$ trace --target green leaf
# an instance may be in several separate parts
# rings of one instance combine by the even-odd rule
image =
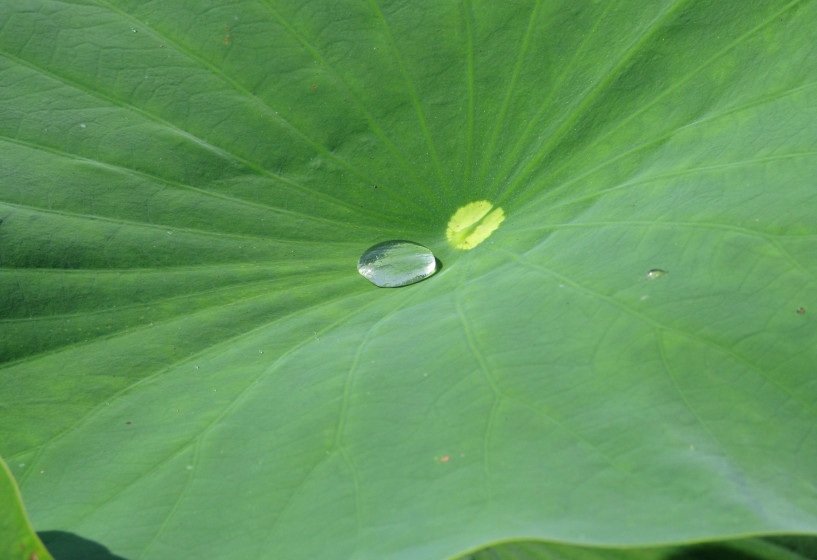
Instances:
[[[816,556],[806,552],[794,543],[773,542],[778,539],[767,540],[755,538],[682,546],[620,549],[581,547],[555,543],[535,542],[521,542],[509,543],[486,549],[463,558],[463,560],[810,560]],[[814,538],[807,541],[813,544]]]
[[[813,321],[817,311],[817,59],[814,48],[817,2],[762,0],[596,2],[436,0],[249,1],[28,0],[0,3],[0,450],[12,466],[36,529],[93,541],[126,558],[452,558],[494,543],[525,538],[595,546],[646,546],[757,535],[817,533],[817,337]],[[368,246],[398,238],[430,247],[443,268],[424,282],[394,290],[377,289],[357,273],[355,264]]]
[[[9,560],[49,560],[51,557],[33,530],[21,503],[19,491],[9,470],[5,463],[0,459],[0,557]]]

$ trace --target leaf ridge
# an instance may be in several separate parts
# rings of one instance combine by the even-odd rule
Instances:
[[[199,442],[195,441],[192,445],[193,456],[192,463],[182,486],[173,501],[173,504],[164,518],[153,537],[146,544],[142,550],[140,556],[146,557],[148,552],[154,547],[166,530],[170,521],[175,514],[187,493],[190,487],[193,476],[198,465],[200,455],[199,450]],[[149,472],[155,472],[160,468],[168,464],[174,459],[181,455],[191,445],[187,445],[179,449],[177,453],[169,457],[161,463],[151,468]],[[103,502],[97,507],[110,503],[117,495],[113,495]]]
[[[144,179],[173,188],[187,191],[250,208],[262,210],[283,216],[291,216],[299,219],[323,223],[336,226],[348,226],[348,222],[321,217],[315,213],[307,214],[231,196],[162,177],[136,169],[85,157],[78,154],[67,152],[50,147],[0,135],[0,142],[6,142],[66,159],[83,163],[119,174]],[[208,234],[228,237],[235,236],[251,239],[276,240],[279,238],[263,237],[195,229],[179,228],[175,226],[156,224],[152,222],[143,222],[165,228],[181,231],[193,231]],[[368,224],[358,223],[357,228],[381,231],[382,228]],[[113,220],[118,219],[95,214],[73,214],[77,216],[86,216],[103,219],[107,218]],[[29,208],[40,208],[38,207],[25,206]]]
[[[435,197],[428,183],[422,180],[385,132],[377,120],[366,107],[361,100],[359,91],[352,88],[346,81],[340,71],[335,69],[309,40],[297,31],[292,24],[288,21],[266,0],[258,0],[273,16],[298,41],[335,76],[336,82],[363,114],[372,130],[378,137],[389,152],[400,164],[403,170],[414,179],[415,184],[419,186],[431,200]],[[425,212],[425,208],[410,199],[405,198],[387,190],[389,194],[404,203],[420,208]]]
[[[475,135],[475,53],[473,22],[473,8],[470,0],[461,0],[461,5],[465,30],[467,61],[466,65],[467,81],[467,113],[466,136],[466,156],[463,174],[462,184],[467,188],[470,182],[474,157]]]
[[[663,11],[651,21],[649,26],[632,42],[630,47],[605,76],[601,79],[597,83],[567,116],[557,130],[552,134],[541,148],[537,149],[538,157],[532,159],[519,174],[519,178],[497,194],[498,199],[503,200],[512,194],[517,187],[534,168],[538,166],[541,161],[549,155],[552,149],[565,135],[573,123],[580,118],[585,108],[595,101],[604,89],[627,65],[637,53],[642,46],[660,29],[662,24],[678,10],[685,3],[690,0],[677,0],[670,8]]]
[[[773,378],[733,350],[726,347],[716,341],[688,333],[661,323],[629,307],[613,298],[586,287],[568,277],[554,271],[543,266],[532,262],[527,258],[506,249],[496,248],[494,251],[508,256],[518,263],[530,269],[555,278],[579,291],[604,302],[644,322],[651,327],[676,334],[677,336],[684,337],[703,346],[708,346],[726,356],[741,364],[748,370],[763,378],[786,394],[804,409],[817,413],[817,403],[810,403],[806,401],[795,391],[782,384],[779,380]]]
[[[584,149],[584,151],[597,145],[615,133],[625,125],[657,104],[675,90],[685,84],[701,71],[765,27],[798,4],[802,0],[794,0],[767,19],[742,35],[699,65],[695,69],[673,84],[629,116],[621,120],[615,127],[598,137]],[[520,173],[514,181],[496,197],[501,201],[512,195],[517,187],[534,171],[536,166],[550,153],[550,148],[565,135],[568,126],[578,118],[580,110],[599,95],[602,89],[613,77],[613,72],[594,89],[593,96],[586,98],[573,114],[557,132],[554,136],[555,140],[547,142],[540,152],[540,156],[531,161]],[[558,168],[548,175],[545,181],[553,177],[573,161],[579,155],[584,152],[577,152]],[[641,39],[630,52],[627,61],[635,54],[637,48],[643,44],[658,30],[658,26],[653,26],[651,33]],[[670,10],[672,14],[679,5],[688,0],[681,0]],[[676,131],[672,131],[659,139],[669,138]],[[621,63],[614,70],[620,69]],[[666,15],[661,20],[666,20]]]
[[[0,55],[35,72],[43,75],[57,82],[78,90],[88,95],[102,100],[112,105],[137,114],[162,126],[185,139],[205,148],[218,156],[241,164],[258,175],[268,177],[300,192],[308,194],[313,197],[322,199],[338,207],[373,217],[379,217],[378,213],[346,202],[341,199],[299,184],[293,180],[285,177],[255,164],[239,155],[212,144],[188,131],[166,120],[158,115],[116,98],[105,94],[97,89],[87,87],[71,79],[35,65],[28,61],[6,52],[0,52]]]
[[[499,387],[480,348],[472,327],[466,315],[462,301],[462,295],[465,279],[471,263],[470,257],[468,262],[461,270],[458,288],[454,290],[453,296],[456,310],[459,321],[462,326],[468,349],[478,365],[484,380],[493,393],[491,399],[491,406],[488,416],[483,437],[483,473],[489,501],[493,501],[493,486],[490,471],[491,458],[490,451],[491,436],[495,429],[497,411],[504,397],[504,393]]]
[[[158,38],[160,38],[179,52],[209,71],[226,83],[249,100],[270,119],[277,123],[283,128],[312,147],[315,151],[328,157],[368,183],[375,184],[374,180],[361,169],[353,165],[325,146],[314,140],[307,134],[288,120],[280,116],[269,103],[261,98],[228,75],[215,65],[195,53],[170,37],[151,28],[151,33]],[[121,16],[125,19],[141,26],[144,24],[126,12],[114,6],[107,0],[95,0]]]
[[[496,118],[489,141],[484,153],[478,173],[478,181],[484,184],[488,164],[494,153],[500,132],[504,125],[507,117],[507,113],[520,72],[529,47],[535,23],[538,18],[541,7],[541,0],[537,0],[530,14],[527,27],[523,38],[521,47],[501,106]]]
[[[348,295],[341,295],[293,311],[267,323],[252,328],[247,331],[231,337],[217,344],[209,346],[191,355],[180,359],[126,386],[110,395],[107,400],[109,402],[128,393],[143,384],[148,383],[185,363],[190,362],[202,353],[233,345],[237,342],[262,330],[286,321],[296,312],[301,313],[321,308],[330,303],[350,298]],[[48,448],[97,417],[107,405],[103,402],[77,419],[69,426],[40,443],[34,455],[29,462],[30,467],[18,478],[21,486],[28,475],[35,470],[34,465]],[[376,303],[375,301],[343,316],[337,321],[320,331],[320,335],[327,332],[357,313],[361,313]],[[198,311],[191,316],[211,311],[217,308],[223,309],[253,300],[263,298],[264,293],[244,300],[239,300]],[[276,358],[271,367],[270,372],[286,357],[311,341],[313,337],[309,336],[300,343]],[[268,372],[264,372],[239,395],[231,406],[226,409],[214,422],[220,421],[235,406],[239,399]],[[59,349],[16,361],[15,364],[28,362],[51,355],[56,355],[71,348],[63,347]],[[116,333],[109,338],[122,338],[134,332],[151,328],[150,326],[142,326]],[[159,323],[170,323],[179,320],[178,316]],[[20,455],[16,453],[12,458]],[[326,283],[333,284],[332,280]]]
[[[411,101],[417,115],[423,135],[428,146],[437,174],[440,179],[443,186],[448,188],[450,182],[443,169],[435,143],[431,135],[423,109],[414,83],[407,71],[405,64],[401,56],[390,27],[376,0],[367,0],[373,11],[376,15],[383,28],[389,43],[390,49],[406,85],[409,91]]]
[[[610,0],[590,30],[585,36],[564,69],[554,83],[549,94],[542,103],[536,113],[530,120],[505,159],[505,163],[497,174],[491,189],[491,199],[496,198],[495,190],[512,163],[518,159],[522,147],[543,114],[548,110],[551,103],[567,78],[576,61],[582,56],[589,45],[592,38],[597,32],[600,24],[606,17],[608,13],[616,3]]]
[[[598,190],[592,193],[577,197],[567,199],[559,203],[549,206],[551,210],[567,207],[600,198],[610,193],[627,191],[632,188],[645,185],[665,179],[688,176],[692,176],[696,174],[725,169],[735,169],[757,164],[803,158],[812,158],[817,152],[797,152],[788,154],[783,154],[730,162],[693,167],[671,172],[654,175],[632,180],[610,187]],[[628,154],[629,152],[610,159],[603,163],[549,191],[542,192],[540,196],[531,199],[541,203],[546,202],[551,198],[555,198],[563,188],[578,181],[582,178],[598,171],[618,159]],[[642,149],[645,146],[638,146],[634,150]]]
[[[681,387],[675,374],[674,374],[666,355],[666,346],[663,329],[658,329],[654,331],[656,339],[656,344],[663,370],[680,398],[681,402],[717,449],[719,456],[725,460],[724,466],[733,474],[727,480],[739,487],[747,505],[751,504],[752,509],[762,517],[766,515],[764,510],[753,489],[746,484],[747,477],[745,472],[737,467],[734,461],[729,458],[729,454],[726,447],[696,410]]]

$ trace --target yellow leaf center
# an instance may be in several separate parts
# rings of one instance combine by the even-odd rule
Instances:
[[[489,237],[493,231],[497,229],[505,217],[503,210],[499,207],[494,208],[490,202],[482,200],[470,203],[459,208],[453,215],[448,223],[446,234],[448,242],[457,249],[468,250],[472,249]]]

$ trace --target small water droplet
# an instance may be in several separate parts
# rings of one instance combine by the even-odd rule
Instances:
[[[78,126],[82,129],[85,129],[86,128],[86,124],[84,123],[82,123]]]
[[[647,277],[649,279],[655,279],[659,278],[668,274],[668,271],[663,270],[659,269],[653,269],[649,271],[648,270]]]
[[[430,276],[436,271],[437,265],[435,257],[429,249],[423,246],[409,241],[395,240],[377,244],[366,250],[360,258],[358,264],[358,272],[378,287],[401,287],[418,282]]]
[[[131,29],[130,29],[132,33],[137,33],[138,31],[135,27],[131,27]]]

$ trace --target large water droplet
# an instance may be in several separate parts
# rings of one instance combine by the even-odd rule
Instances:
[[[664,270],[658,269],[653,269],[649,271],[648,270],[647,277],[649,279],[656,279],[665,276],[669,272]]]
[[[358,264],[358,272],[378,287],[400,287],[418,282],[430,276],[436,271],[437,263],[433,253],[427,248],[421,245],[407,241],[396,240],[383,242],[375,245],[366,250],[360,258]]]

